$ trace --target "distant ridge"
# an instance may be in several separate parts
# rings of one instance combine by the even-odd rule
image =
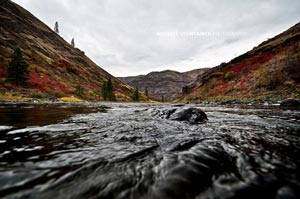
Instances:
[[[146,75],[133,76],[129,77],[118,77],[122,80],[128,84],[134,87],[138,87],[141,91],[145,91],[147,86],[148,91],[151,96],[155,97],[160,100],[163,97],[166,101],[170,101],[182,95],[182,90],[184,86],[191,83],[196,80],[197,76],[201,74],[207,70],[207,68],[202,69],[198,69],[186,72],[181,73],[176,71],[166,70],[158,72],[152,72]]]

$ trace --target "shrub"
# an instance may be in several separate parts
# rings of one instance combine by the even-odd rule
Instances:
[[[188,86],[184,86],[183,88],[182,86],[182,94],[187,94],[189,91],[190,90]]]
[[[0,49],[1,55],[7,58],[9,58],[10,57],[12,52],[9,50],[10,49],[3,46],[0,46]]]
[[[236,75],[237,74],[233,71],[229,71],[224,75],[224,79],[226,80],[230,80],[233,79]]]
[[[73,96],[69,96],[71,97],[65,97],[59,98],[60,101],[67,102],[80,102],[84,101],[80,99]]]
[[[35,92],[29,95],[31,96],[29,97],[34,98],[46,98],[49,96],[45,93],[41,92]]]
[[[64,97],[64,93],[60,92],[57,92],[54,94],[56,98],[60,98]]]
[[[266,74],[266,75],[261,77],[259,81],[259,87],[264,87],[268,89],[273,90],[277,88],[279,86],[283,85],[283,84],[287,78],[285,74],[281,71],[277,71],[270,74]]]
[[[297,83],[300,83],[300,66],[299,62],[300,60],[295,59],[293,60],[287,60],[286,63],[285,69],[284,69],[286,74],[293,80]]]

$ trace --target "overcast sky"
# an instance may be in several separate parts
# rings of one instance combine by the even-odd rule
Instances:
[[[60,34],[69,43],[74,36],[76,46],[82,50],[97,64],[115,76],[125,76],[142,74],[169,69],[181,72],[204,67],[213,67],[223,62],[227,62],[237,56],[246,52],[263,41],[280,33],[300,21],[300,0],[294,0],[162,0],[13,0],[28,10],[53,29],[56,20],[59,24]]]

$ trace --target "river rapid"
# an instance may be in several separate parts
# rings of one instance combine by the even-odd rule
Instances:
[[[75,104],[58,104],[0,104],[0,198],[39,198],[72,199],[76,198],[125,199],[231,199],[273,198],[277,199],[290,198],[300,198],[300,110],[279,108],[275,106],[215,106],[156,104],[89,103]],[[197,124],[168,119],[160,114],[161,110],[184,109],[190,107],[200,108],[206,113],[208,120]]]

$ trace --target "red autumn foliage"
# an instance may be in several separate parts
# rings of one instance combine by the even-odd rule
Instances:
[[[115,94],[117,94],[121,92],[117,89],[113,89],[112,93],[113,92]]]
[[[59,61],[52,64],[54,66],[58,68],[65,68],[70,66],[70,63],[67,61],[62,59],[60,60]]]
[[[232,71],[236,73],[239,73],[242,69],[246,67],[248,65],[245,63],[241,63],[237,65],[230,69]]]
[[[83,70],[77,67],[73,66],[69,65],[71,66],[68,66],[67,71],[70,73],[71,72],[75,74],[79,75],[83,74]]]
[[[246,77],[242,77],[240,80],[239,84],[242,86],[250,80]]]
[[[46,87],[54,91],[52,92],[56,92],[69,93],[70,91],[70,89],[64,84],[60,82],[58,82],[48,77],[50,76],[46,75],[41,75],[39,74],[35,71],[31,71],[29,75],[29,79],[27,82],[35,86],[35,89],[41,91],[41,92],[45,92],[47,90]]]
[[[62,66],[70,66],[70,63],[68,61],[61,59],[63,60],[59,60],[59,65]]]
[[[0,77],[7,77],[7,72],[6,67],[2,66],[0,66]]]
[[[266,52],[262,53],[260,53],[255,56],[252,57],[246,60],[245,62],[241,63],[240,63],[229,69],[229,70],[234,72],[237,73],[241,72],[245,67],[252,67],[257,64],[262,64],[267,62],[273,58],[274,57],[274,53]]]
[[[58,68],[62,68],[66,70],[67,70],[68,73],[73,73],[77,75],[80,75],[84,73],[84,71],[80,68],[70,64],[69,62],[63,59],[62,59],[57,62],[59,63],[55,63],[52,65]],[[61,72],[65,72],[63,69]]]
[[[195,95],[198,94],[198,90],[196,88],[192,90],[191,93],[191,94]]]
[[[258,58],[259,63],[262,64],[267,62],[273,58],[274,56],[274,54],[270,53],[262,53]]]
[[[82,84],[80,85],[86,89],[93,90],[97,90],[97,86],[87,83],[80,83]]]
[[[224,82],[220,82],[220,84],[215,86],[212,91],[211,93],[213,94],[217,94],[224,93],[224,90],[225,92],[228,88],[228,83]]]

